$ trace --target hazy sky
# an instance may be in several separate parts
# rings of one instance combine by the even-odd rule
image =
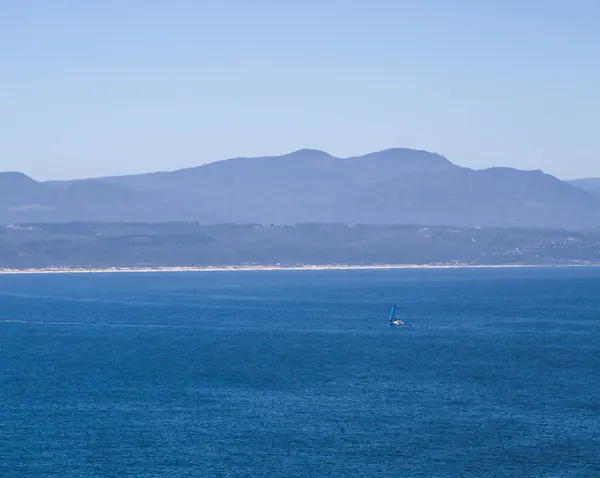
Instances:
[[[229,157],[280,154],[304,147],[322,149],[342,157],[398,146],[438,151],[457,164],[478,168],[497,165],[544,170],[561,177],[600,176],[600,1],[596,0],[368,0],[101,0],[0,0],[0,170],[20,170],[38,179],[67,178],[182,168]]]

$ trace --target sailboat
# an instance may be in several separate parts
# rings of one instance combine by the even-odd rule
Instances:
[[[401,320],[396,317],[396,305],[394,304],[391,309],[390,311],[389,318],[389,324],[397,326],[401,325],[405,325],[404,324]]]

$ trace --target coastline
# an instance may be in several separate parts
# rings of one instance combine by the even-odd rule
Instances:
[[[70,274],[99,273],[103,274],[114,273],[151,273],[174,272],[215,272],[238,271],[317,271],[340,270],[388,270],[411,269],[485,269],[508,268],[532,268],[599,267],[600,264],[545,264],[536,265],[520,264],[484,265],[462,264],[391,264],[369,265],[324,265],[308,265],[286,266],[274,265],[270,266],[264,265],[240,266],[175,266],[153,267],[120,267],[98,268],[69,267],[33,268],[18,269],[8,268],[0,268],[0,275],[39,274]]]

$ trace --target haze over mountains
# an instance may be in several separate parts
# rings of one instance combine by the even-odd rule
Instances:
[[[585,178],[583,179],[579,179],[567,181],[570,184],[585,190],[593,194],[600,196],[600,178]]]
[[[501,167],[479,170],[457,166],[438,154],[415,150],[397,148],[350,158],[337,158],[321,151],[307,149],[276,157],[236,158],[178,171],[71,181],[38,182],[20,173],[0,173],[0,223],[91,221],[155,222],[174,221],[196,221],[207,224],[222,223],[292,224],[303,223],[342,223],[471,226],[515,226],[578,229],[600,227],[600,180],[563,181],[539,171],[524,171]]]

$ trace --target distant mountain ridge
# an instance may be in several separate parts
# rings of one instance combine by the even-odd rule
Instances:
[[[304,149],[280,156],[228,159],[178,171],[67,181],[38,182],[19,173],[0,173],[0,223],[89,221],[122,221],[127,222],[196,221],[207,224],[224,223],[290,224],[305,223],[336,223],[506,226],[558,228],[591,228],[600,226],[600,197],[577,184],[562,181],[541,171],[524,171],[503,167],[478,170],[458,166],[439,154],[404,148],[396,148],[348,158],[338,158],[320,150]]]
[[[587,191],[593,194],[600,196],[600,178],[582,178],[584,179],[579,179],[567,181],[570,184],[577,187]]]

